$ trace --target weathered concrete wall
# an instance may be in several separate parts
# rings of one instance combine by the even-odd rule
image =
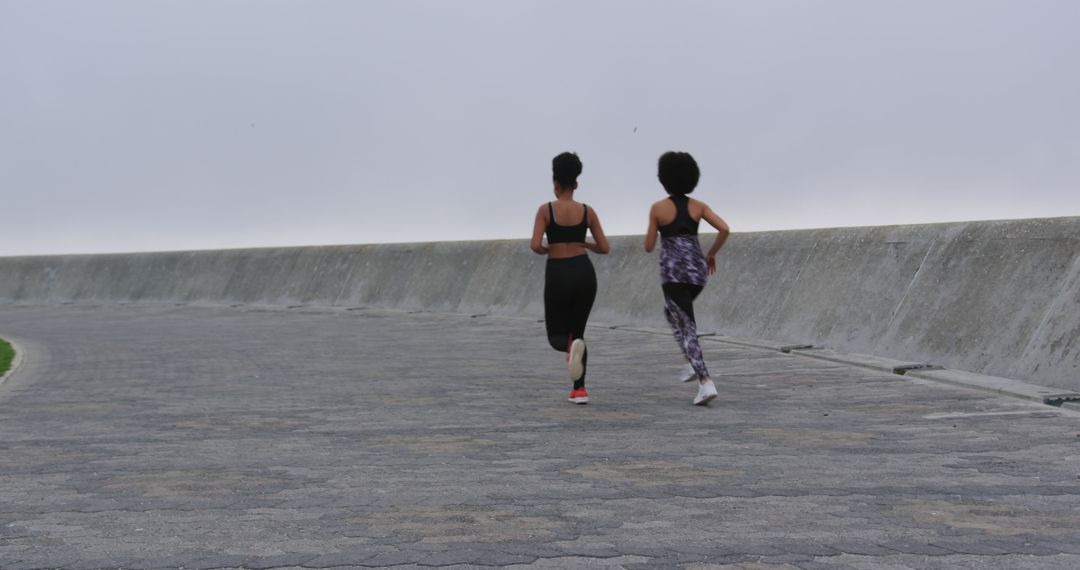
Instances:
[[[700,328],[724,334],[830,346],[849,351],[944,365],[952,368],[1019,379],[1080,391],[1080,218],[1046,219],[734,234],[718,259],[719,271],[697,302]],[[0,302],[163,302],[344,305],[541,316],[544,260],[528,251],[525,239],[496,241],[283,248],[109,255],[0,258]],[[640,235],[613,238],[613,255],[593,257],[601,284],[593,320],[664,327],[655,254],[643,254]]]

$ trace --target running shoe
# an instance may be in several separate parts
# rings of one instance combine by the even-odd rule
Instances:
[[[693,401],[694,405],[699,405],[704,406],[717,397],[718,395],[715,385],[710,379],[703,384],[699,384],[698,394]]]
[[[680,377],[683,382],[689,382],[699,379],[697,374],[690,363],[687,363],[684,368],[680,373]]]
[[[584,387],[580,388],[574,389],[570,392],[568,399],[571,402],[575,404],[587,404],[589,399],[588,393]]]
[[[586,347],[583,339],[574,339],[571,343],[568,353],[568,367],[570,380],[575,381],[579,380],[584,375],[584,366],[582,362]]]

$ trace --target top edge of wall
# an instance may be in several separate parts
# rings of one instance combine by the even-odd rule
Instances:
[[[361,247],[414,247],[429,246],[433,244],[445,244],[508,243],[529,240],[527,236],[512,238],[482,239],[470,240],[442,240],[332,244],[285,245],[166,250],[143,250],[104,252],[89,252],[0,256],[0,259],[14,259],[60,257],[68,258],[77,257],[142,255],[153,254],[184,254],[213,251],[220,252],[252,252],[272,250],[305,249],[347,249]],[[1080,216],[1061,216],[1059,217],[1027,218],[1013,218],[982,220],[961,220],[929,223],[852,226],[837,226],[732,232],[747,235],[774,234],[789,234],[841,230],[855,231],[876,228],[880,229],[953,227],[966,224],[1006,224],[1040,222],[1051,223],[1080,222]],[[621,234],[607,236],[612,239],[627,239],[644,236],[642,234]],[[703,235],[714,233],[710,227]]]

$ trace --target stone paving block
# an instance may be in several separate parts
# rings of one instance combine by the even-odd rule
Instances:
[[[631,556],[624,556],[608,558],[593,558],[587,557],[565,556],[567,557],[548,558],[540,559],[528,566],[531,568],[623,568],[628,565],[642,563],[648,561],[642,558]]]
[[[660,560],[650,560],[646,562],[621,565],[621,567],[627,570],[682,570],[686,567],[682,564],[677,562],[672,562]]]
[[[255,557],[248,555],[215,554],[188,563],[190,568],[206,570],[240,567],[244,567],[247,561]]]
[[[1038,546],[1046,548],[1050,550],[1066,554],[1076,554],[1080,555],[1080,542],[1076,541],[1065,541],[1061,540],[1040,538],[1037,543]]]
[[[498,549],[504,553],[539,558],[549,558],[565,556],[566,552],[551,545],[540,542],[532,544],[507,544],[499,545]]]
[[[83,559],[69,565],[62,565],[63,568],[89,568],[93,569],[110,568],[116,569],[135,568],[145,567],[149,556],[128,556],[114,556],[106,558]]]
[[[299,565],[311,568],[330,568],[349,565],[359,565],[383,553],[376,551],[361,549],[349,549],[344,551],[323,554],[310,558]]]
[[[759,562],[767,568],[771,565],[779,566],[790,565],[797,567],[810,563],[815,562],[816,558],[814,555],[804,554],[793,554],[780,555],[776,556],[760,557]]]
[[[750,543],[742,542],[737,547],[738,553],[754,556],[774,556],[787,554],[789,551],[776,544],[768,543]]]
[[[53,568],[60,568],[74,565],[74,562],[70,563],[58,563],[60,564],[47,563],[35,560],[14,560],[10,561],[3,561],[1,568],[13,570],[43,570]]]
[[[183,553],[179,553],[166,556],[153,556],[136,561],[139,567],[157,569],[178,568],[182,567],[187,568],[198,568],[200,563],[207,558],[207,553],[199,551],[191,551]],[[115,561],[111,561],[111,565],[122,566]]]
[[[367,567],[376,567],[393,566],[416,563],[425,557],[431,554],[412,551],[395,551],[382,553],[363,561],[361,565]]]
[[[909,554],[914,554],[926,556],[945,556],[955,554],[954,551],[928,543],[915,540],[891,540],[887,541],[883,541],[880,546],[897,552]]]
[[[482,566],[503,566],[529,564],[535,561],[538,558],[531,556],[509,554],[497,551],[488,550],[482,553],[478,558],[473,561],[474,564]]]
[[[265,570],[293,566],[304,566],[304,564],[321,556],[317,554],[298,554],[285,554],[270,556],[263,556],[252,558],[245,563],[245,567],[254,570]]]
[[[1009,552],[1004,549],[987,542],[936,539],[930,544],[960,554],[992,555],[991,556],[1006,554]]]
[[[585,541],[578,541],[574,542],[560,542],[553,545],[567,555],[589,557],[612,557],[619,556],[626,553],[615,546],[611,544],[604,544],[592,543]]]
[[[473,563],[485,553],[481,550],[465,549],[451,549],[437,552],[419,560],[417,565],[424,566],[448,566],[462,564],[469,564]]]
[[[658,562],[677,564],[684,564],[691,563],[702,560],[705,556],[697,552],[691,553],[686,553],[676,552],[670,549],[650,549],[634,547],[627,547],[625,550],[627,554],[648,558]]]
[[[832,542],[827,546],[839,552],[849,554],[871,556],[886,556],[896,554],[897,552],[874,543],[854,541],[842,541],[838,542]]]
[[[1018,554],[1040,556],[1048,556],[1063,553],[1053,542],[1051,546],[1045,546],[1039,543],[1022,540],[1008,539],[997,539],[989,542],[990,545],[1004,550],[1010,554]]]
[[[814,556],[831,556],[840,553],[836,550],[828,546],[810,541],[794,541],[784,540],[773,543],[772,546],[783,552],[794,554],[798,554]]]

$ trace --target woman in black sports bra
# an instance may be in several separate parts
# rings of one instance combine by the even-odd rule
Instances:
[[[658,177],[669,197],[652,204],[645,240],[645,252],[652,252],[655,247],[657,234],[661,236],[660,274],[665,303],[664,313],[673,330],[674,336],[688,365],[680,375],[684,382],[698,381],[698,393],[692,402],[696,405],[706,405],[718,396],[703,357],[697,333],[693,303],[706,284],[707,276],[716,272],[716,253],[724,244],[730,232],[728,225],[703,202],[689,198],[699,180],[700,172],[697,163],[690,154],[681,152],[668,152],[661,156],[658,163]],[[698,225],[703,219],[717,230],[717,237],[707,254],[702,251],[698,236]]]
[[[568,399],[575,404],[585,404],[589,401],[585,385],[587,351],[583,335],[597,289],[595,272],[586,251],[607,254],[610,249],[595,211],[581,203],[574,201],[574,192],[583,166],[575,153],[564,152],[552,160],[554,193],[557,199],[540,206],[536,214],[530,249],[538,254],[547,255],[544,295],[545,321],[549,343],[556,351],[567,352],[567,363],[573,386]],[[586,229],[591,232],[595,242],[586,242]],[[547,246],[541,240],[546,232]]]

